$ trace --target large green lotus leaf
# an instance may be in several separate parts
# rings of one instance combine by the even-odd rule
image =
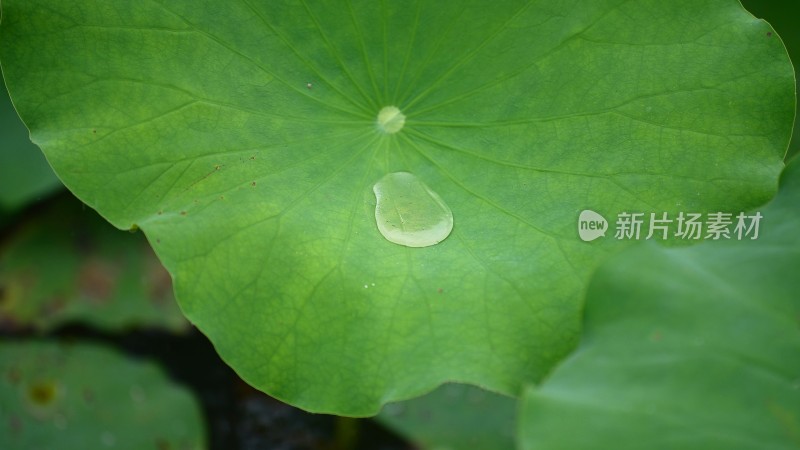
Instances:
[[[205,435],[202,414],[198,403],[190,393],[171,382],[157,366],[151,363],[133,361],[110,349],[101,346],[86,344],[63,345],[44,342],[6,342],[0,343],[0,416],[3,428],[0,438],[0,447],[7,450],[58,449],[65,450],[108,449],[129,450],[155,449],[198,450],[205,448]]]
[[[28,131],[20,120],[11,102],[4,84],[0,84],[0,215],[8,214],[30,202],[57,189],[61,184],[54,174],[40,150],[30,141]]]
[[[620,254],[602,266],[589,285],[583,337],[579,349],[538,388],[529,391],[524,399],[519,423],[523,448],[568,450],[605,448],[632,449],[800,449],[800,283],[795,275],[800,263],[800,242],[796,236],[800,227],[800,160],[796,159],[785,171],[777,199],[759,212],[763,215],[758,240],[706,242],[692,248],[668,249],[654,245],[638,246]]]
[[[415,396],[447,380],[467,382],[515,395],[524,381],[539,378],[577,342],[581,293],[596,262],[627,244],[609,239],[584,244],[576,236],[576,215],[587,207],[604,214],[621,211],[737,210],[767,201],[775,192],[795,108],[793,72],[782,44],[769,25],[750,16],[737,1],[449,1],[431,2],[260,0],[112,1],[4,0],[0,55],[11,95],[36,141],[71,190],[119,228],[141,227],[174,279],[178,299],[186,315],[211,338],[222,357],[248,382],[274,396],[309,410],[352,415],[374,415],[383,403]],[[456,222],[451,235],[438,245],[413,249],[386,241],[376,227],[374,184],[389,172],[411,172],[447,204]],[[378,112],[393,104],[408,118],[400,131],[389,135],[377,127]]]
[[[387,404],[382,411],[375,419],[414,442],[419,449],[436,450],[514,450],[514,427],[517,402],[512,398],[483,390],[477,387],[461,384],[447,383],[426,395],[402,402]]]
[[[36,214],[31,214],[10,233],[0,250],[0,331],[7,331],[22,327],[31,327],[41,331],[47,331],[66,323],[79,322],[108,331],[120,331],[136,326],[167,329],[176,332],[187,331],[189,324],[182,315],[174,299],[170,277],[141,234],[121,233],[74,198],[64,197]]]

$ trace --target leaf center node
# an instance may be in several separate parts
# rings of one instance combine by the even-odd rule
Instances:
[[[395,133],[401,130],[404,126],[406,117],[396,106],[386,106],[379,111],[377,118],[377,124],[379,129],[383,132],[389,134]]]

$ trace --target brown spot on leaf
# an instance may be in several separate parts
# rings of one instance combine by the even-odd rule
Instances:
[[[116,288],[119,276],[119,268],[104,260],[95,257],[89,259],[84,262],[79,271],[78,278],[78,289],[81,295],[97,303],[104,303],[110,301],[113,294]]]
[[[187,213],[186,211],[180,211],[180,215],[184,216],[188,214]]]
[[[256,186],[256,181],[252,181],[254,182],[251,182],[251,186]]]
[[[43,407],[51,405],[56,400],[57,394],[57,388],[55,383],[51,381],[38,381],[27,388],[27,398],[34,405]]]
[[[33,268],[28,267],[19,271],[7,274],[9,277],[2,285],[0,291],[0,323],[0,328],[14,330],[20,325],[19,321],[21,313],[29,302],[28,297],[30,292],[36,288],[38,277]]]

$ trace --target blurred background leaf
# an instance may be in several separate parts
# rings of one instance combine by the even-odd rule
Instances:
[[[800,242],[796,236],[800,227],[800,159],[795,158],[783,173],[781,191],[773,202],[760,210],[762,217],[758,239],[707,241],[691,248],[673,249],[649,243],[630,248],[599,268],[588,287],[583,337],[579,348],[540,385],[524,395],[519,420],[522,448],[540,450],[617,449],[684,450],[798,449],[800,444],[800,287],[795,271],[800,265]]]
[[[0,448],[7,450],[24,450],[43,449],[78,450],[112,448],[118,450],[193,450],[205,448],[205,433],[199,405],[188,391],[170,382],[155,364],[133,360],[104,347],[86,344],[65,345],[40,342],[1,342],[0,348]]]
[[[0,88],[0,156],[0,224],[3,216],[7,217],[27,204],[44,197],[59,189],[62,185],[51,169],[40,149],[30,141],[28,131],[18,116],[12,104],[4,83]]]
[[[387,404],[376,420],[417,444],[421,449],[432,450],[509,450],[514,448],[514,427],[516,408],[516,399],[484,390],[477,387],[463,384],[447,383],[428,394],[408,401]]]
[[[106,331],[122,331],[133,326],[156,327],[176,332],[185,331],[189,326],[174,300],[170,276],[161,265],[141,233],[124,233],[116,229],[94,212],[72,197],[65,195],[28,216],[16,226],[0,248],[0,331],[29,327],[45,332],[68,322],[79,322]]]

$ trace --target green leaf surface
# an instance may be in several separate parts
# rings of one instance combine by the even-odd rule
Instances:
[[[110,1],[3,0],[0,58],[13,97],[33,136],[70,189],[119,228],[141,227],[175,280],[178,300],[187,316],[208,335],[223,358],[249,383],[280,399],[309,410],[370,416],[384,403],[420,394],[447,380],[467,382],[508,394],[518,393],[524,380],[537,380],[576,343],[580,300],[591,271],[598,261],[628,244],[608,239],[587,244],[576,238],[577,213],[587,207],[604,214],[625,210],[672,211],[738,210],[764,202],[774,194],[792,124],[794,79],[786,51],[769,26],[748,14],[737,1],[484,1],[399,2],[354,0],[338,3],[304,0],[266,1]],[[376,227],[373,184],[391,172],[411,172],[452,210],[455,228],[441,244],[411,249],[385,240]],[[394,114],[379,126],[378,111],[396,105],[406,119]]]
[[[524,398],[519,422],[522,448],[539,450],[616,449],[790,450],[800,448],[800,286],[795,272],[800,265],[800,241],[796,238],[800,224],[800,160],[796,159],[783,174],[781,191],[775,201],[759,211],[763,216],[758,240],[706,242],[692,248],[668,249],[653,245],[638,246],[620,254],[601,267],[589,286],[582,344],[540,387],[530,390]]]
[[[182,315],[173,296],[170,276],[160,263],[141,234],[121,233],[74,198],[65,196],[43,210],[27,216],[0,245],[0,332],[28,326],[44,332],[64,324],[79,322],[107,331],[122,331],[135,326],[166,329],[176,332],[188,330],[189,324]]]
[[[0,84],[0,215],[9,214],[30,202],[57,190],[61,185],[40,150],[30,141],[28,131],[17,114],[12,104],[4,84]]]
[[[57,449],[64,450],[104,449],[131,450],[154,449],[197,450],[205,448],[205,435],[202,414],[198,404],[189,392],[169,381],[155,364],[132,360],[105,347],[87,344],[64,345],[42,342],[6,342],[0,343],[0,418],[3,428],[0,434],[0,448],[11,450]]]
[[[388,404],[375,419],[415,443],[419,449],[432,450],[514,450],[514,430],[516,407],[515,399],[486,391],[474,386],[448,383],[421,397],[402,402]]]
[[[787,49],[788,53],[796,68],[800,62],[800,27],[798,27],[796,18],[800,16],[800,2],[787,2],[783,0],[742,0],[743,6],[756,17],[765,19],[779,34]],[[800,115],[796,115],[793,136],[787,154],[787,160],[800,152]],[[795,73],[796,86],[798,82],[797,77]]]

